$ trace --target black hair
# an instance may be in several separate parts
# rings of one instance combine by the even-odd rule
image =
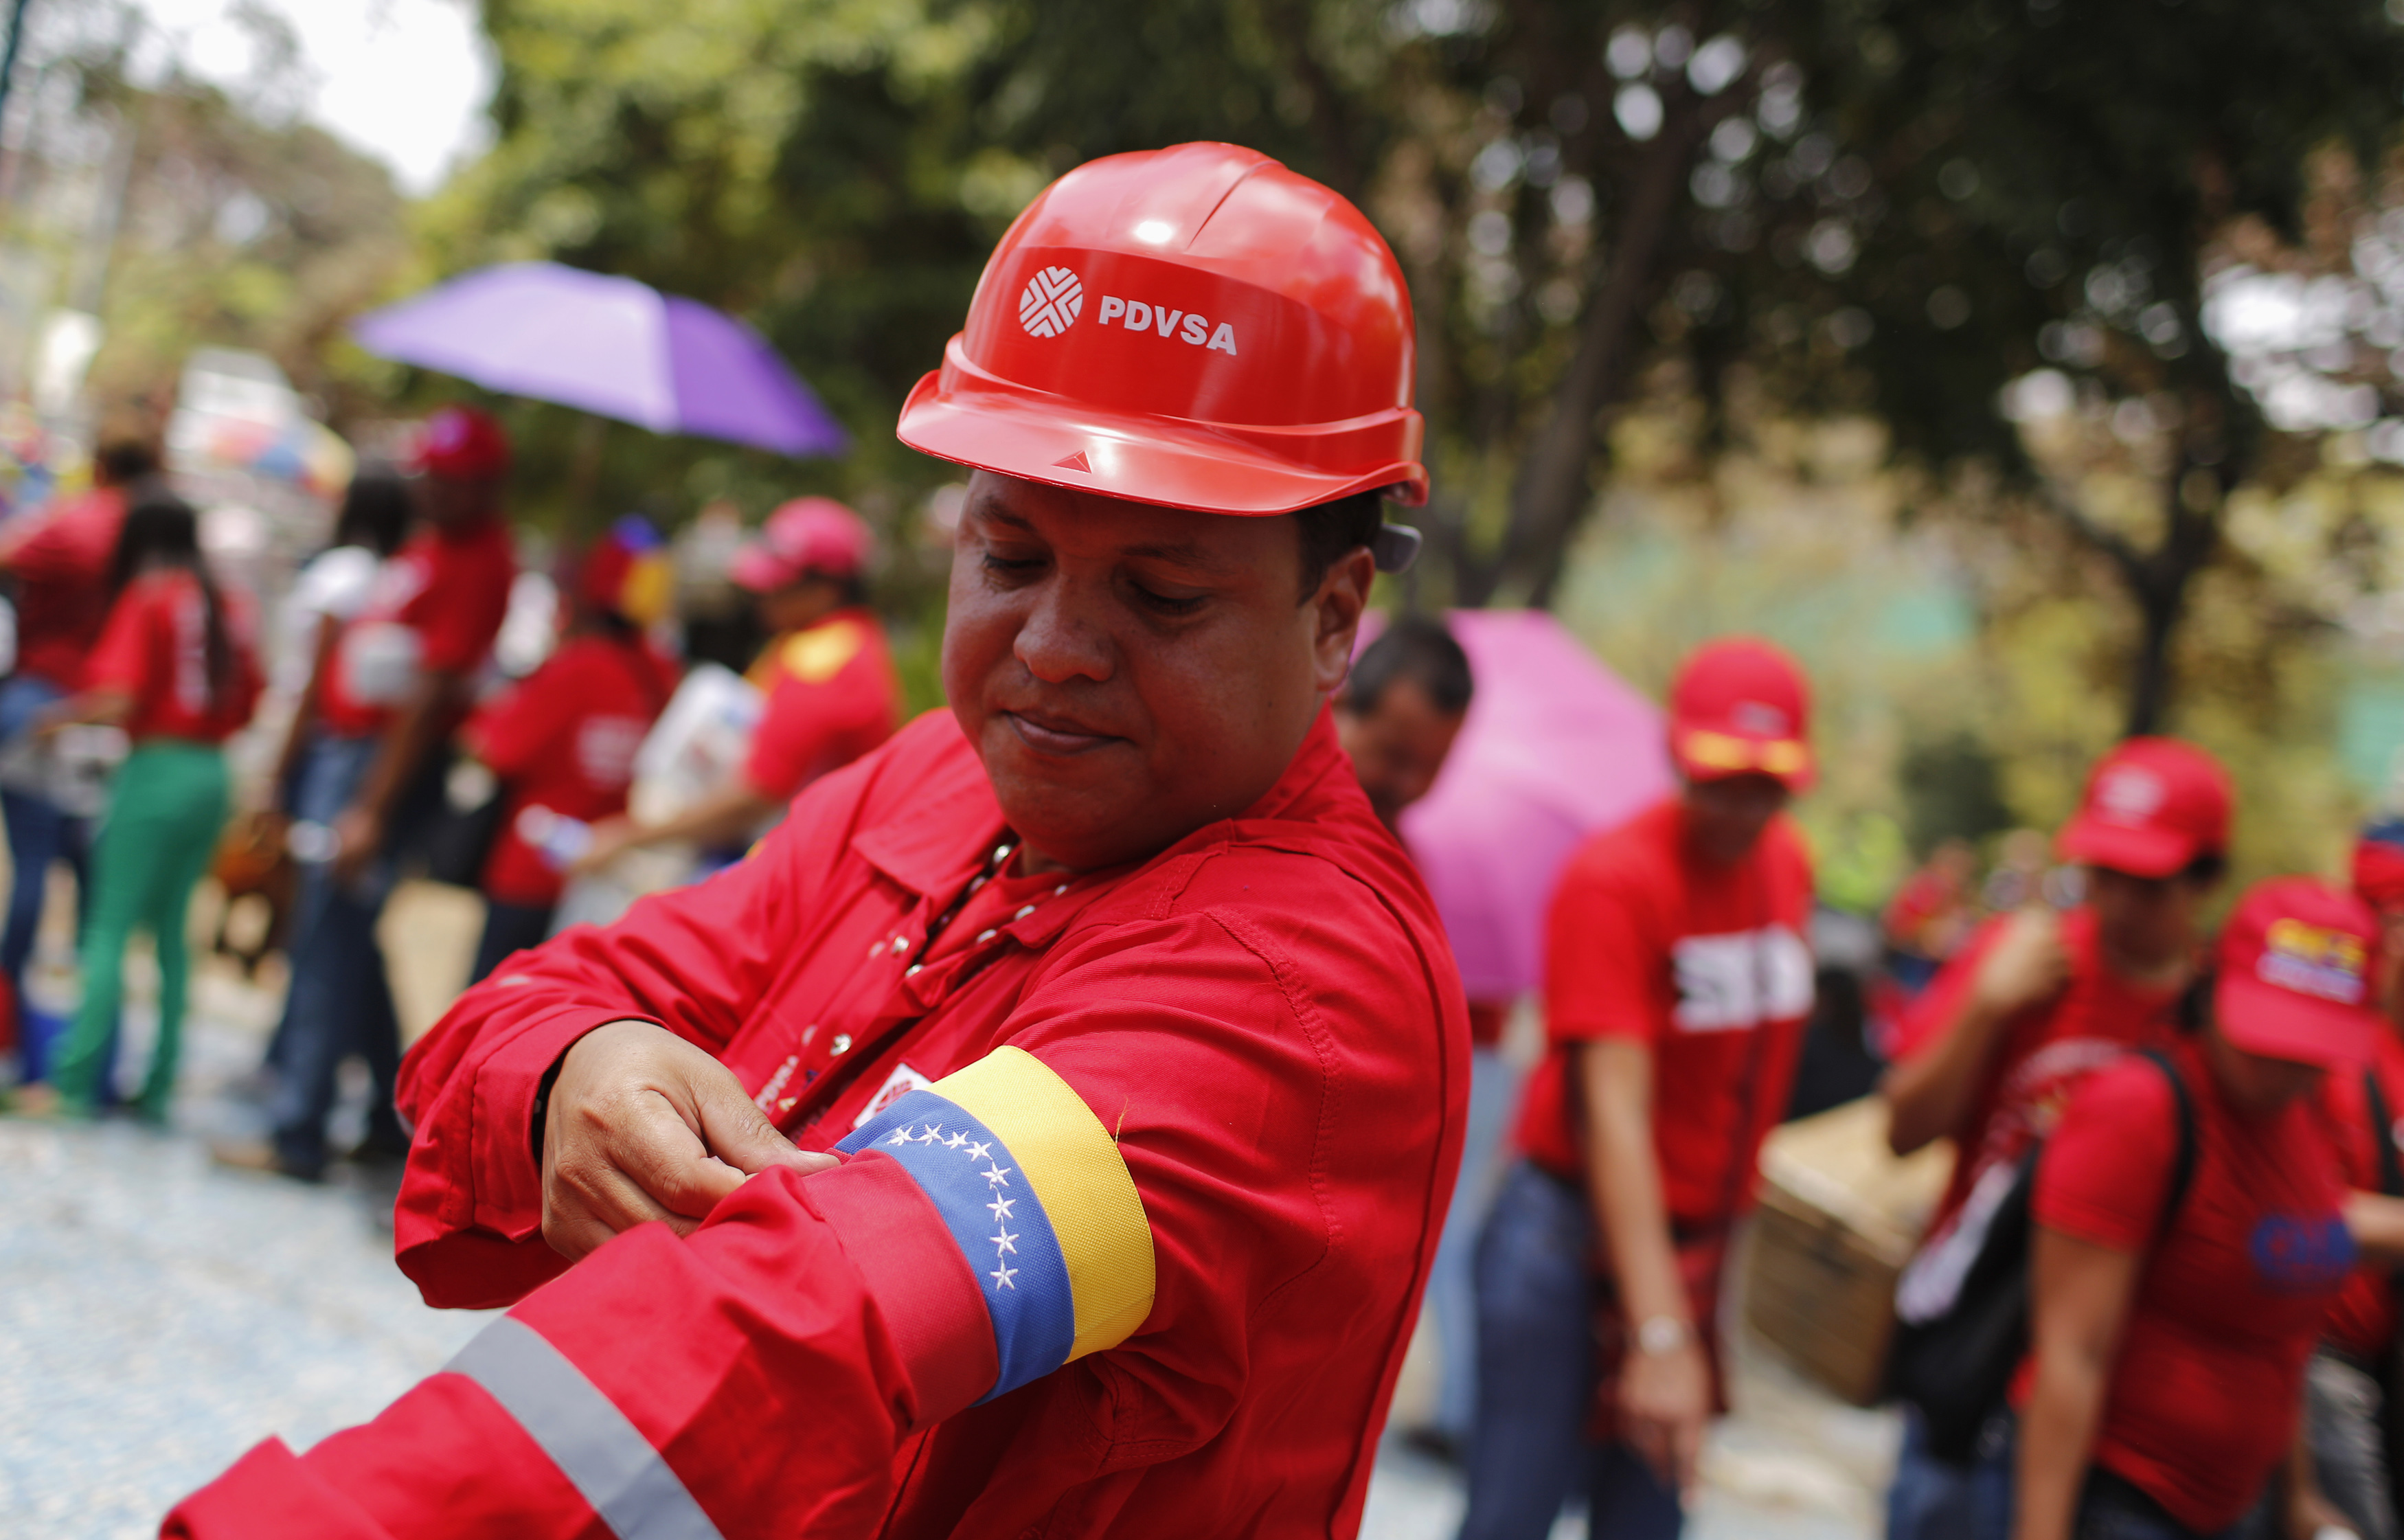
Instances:
[[[389,557],[400,546],[413,511],[408,486],[398,475],[387,469],[361,470],[353,478],[344,496],[329,543],[333,546],[360,546],[372,551],[380,557]]]
[[[109,485],[127,486],[156,475],[161,468],[158,455],[151,445],[138,439],[120,439],[102,442],[92,455],[94,479]]]
[[[2173,1022],[2180,1036],[2192,1037],[2201,1033],[2210,1017],[2217,973],[2212,966],[2199,969],[2180,996],[2173,1009]]]
[[[1359,717],[1374,711],[1387,688],[1400,678],[1418,682],[1438,711],[1449,717],[1465,711],[1473,696],[1474,681],[1469,661],[1461,647],[1441,622],[1426,615],[1404,615],[1395,621],[1357,657],[1348,679],[1343,697],[1345,708]]]
[[[2217,884],[2226,874],[2228,862],[2225,854],[2218,852],[2205,852],[2195,857],[2179,874],[2182,879],[2194,885],[2208,886]]]
[[[198,583],[203,599],[205,660],[212,703],[219,701],[234,687],[235,660],[222,599],[202,556],[197,539],[197,515],[189,503],[160,487],[141,494],[127,510],[109,569],[109,595],[112,606],[133,581],[146,571],[163,567],[191,572]]]
[[[1301,544],[1301,595],[1306,600],[1316,591],[1331,567],[1354,549],[1370,546],[1383,522],[1383,493],[1370,490],[1296,511],[1292,516],[1295,519]]]

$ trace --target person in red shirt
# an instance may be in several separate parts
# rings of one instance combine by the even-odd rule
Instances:
[[[549,932],[577,834],[624,811],[636,749],[675,688],[676,665],[650,644],[644,629],[666,614],[674,576],[666,551],[648,522],[630,514],[593,546],[580,565],[569,588],[566,631],[559,648],[529,677],[478,708],[462,732],[463,744],[505,787],[501,826],[480,878],[488,914],[468,982],[482,981],[507,955],[538,944]]]
[[[762,625],[772,636],[747,676],[765,700],[741,775],[717,793],[661,822],[645,824],[622,817],[603,822],[574,870],[597,870],[624,849],[664,843],[691,843],[706,850],[741,847],[805,786],[882,744],[899,724],[904,707],[882,626],[866,603],[864,575],[874,550],[871,532],[853,511],[826,497],[805,497],[784,504],[769,516],[759,539],[738,552],[730,572],[736,585],[752,594]]]
[[[902,441],[971,468],[953,553],[940,711],[812,786],[747,858],[706,882],[641,899],[612,927],[572,927],[467,993],[410,1057],[406,1093],[417,1133],[395,1219],[399,1263],[435,1304],[512,1307],[450,1364],[367,1424],[296,1455],[270,1440],[169,1515],[168,1535],[254,1540],[643,1534],[848,1536],[1352,1535],[1459,1155],[1467,1034],[1458,973],[1425,888],[1361,791],[1329,721],[1376,570],[1409,545],[1384,532],[1380,497],[1422,501],[1409,309],[1398,264],[1366,219],[1335,193],[1236,146],[1195,145],[1105,159],[1067,174],[1018,217],[986,269],[965,328],[903,408]]]
[[[0,687],[0,744],[26,747],[40,720],[81,687],[85,664],[109,609],[109,573],[130,493],[157,474],[159,462],[149,443],[120,438],[103,443],[93,455],[91,489],[11,523],[0,539],[0,575],[6,575],[16,614],[16,669]],[[23,1001],[23,974],[38,932],[51,866],[62,859],[71,864],[80,896],[89,887],[90,820],[52,800],[47,755],[11,752],[0,765],[0,816],[4,816],[12,875],[6,931],[0,933],[0,963],[12,1001]],[[20,1033],[21,1079],[39,1082],[47,1072],[37,1041]]]
[[[228,811],[228,774],[220,744],[248,721],[261,687],[253,648],[206,569],[197,543],[197,516],[182,500],[153,491],[126,511],[112,564],[105,623],[84,668],[84,690],[52,713],[49,725],[81,721],[121,724],[133,748],[116,777],[92,859],[93,881],[79,961],[84,991],[73,1029],[55,1065],[54,1085],[66,1113],[89,1116],[95,1108],[121,996],[123,954],[133,929],[146,929],[154,940],[159,968],[158,1032],[137,1108],[144,1120],[163,1125],[174,1087],[189,974],[186,914],[191,892],[208,866]]]
[[[342,628],[290,800],[297,821],[323,829],[330,858],[298,850],[304,863],[290,949],[291,983],[282,1024],[268,1143],[221,1142],[214,1152],[221,1163],[318,1181],[328,1161],[326,1133],[340,1062],[353,1054],[366,1059],[372,1085],[369,1134],[357,1155],[398,1157],[408,1143],[392,1104],[399,1051],[398,1023],[374,928],[395,876],[392,851],[440,790],[432,782],[437,750],[462,720],[476,673],[485,664],[506,611],[516,564],[501,511],[510,451],[500,425],[476,409],[446,405],[426,420],[410,462],[421,525],[379,572],[364,605]]]
[[[1950,1181],[1896,1295],[1901,1320],[1928,1322],[1950,1309],[2027,1151],[2047,1135],[2072,1088],[2130,1048],[2170,1040],[2173,1007],[2193,975],[2204,938],[2201,916],[2224,870],[2233,802],[2228,774],[2206,751],[2173,738],[2133,738],[2115,748],[2091,769],[2078,810],[2059,837],[2062,853],[2086,871],[2086,902],[2065,913],[2034,904],[1987,922],[1964,945],[1898,1023],[1893,1065],[1881,1084],[1894,1152],[1905,1155],[1941,1137],[1957,1151]],[[1898,1540],[1950,1540],[1968,1527],[1969,1452],[1935,1449],[1918,1412],[1907,1407],[1905,1438],[1889,1500],[1889,1533]]]
[[[2381,1030],[2369,996],[2379,926],[2358,898],[2314,879],[2287,876],[2258,883],[2242,899],[2216,945],[2213,977],[2193,992],[2196,1029],[2159,1063],[2127,1057],[2076,1089],[2040,1157],[2032,1202],[2031,1365],[2017,1396],[2018,1432],[1982,1444],[1977,1512],[1982,1533],[2021,1540],[2095,1536],[2171,1540],[2250,1533],[2295,1437],[2307,1364],[2326,1316],[2355,1267],[2342,1150],[2314,1095],[2325,1072],[2359,1073]]]
[[[1530,1081],[1517,1134],[1525,1158],[1506,1178],[1479,1246],[1479,1418],[1471,1450],[1464,1540],[1544,1536],[1582,1477],[1595,1533],[1636,1537],[1677,1534],[1705,1423],[1723,1400],[1710,1331],[1729,1228],[1752,1206],[1758,1145],[1785,1105],[1814,985],[1807,935],[1812,880],[1801,836],[1782,810],[1810,777],[1808,685],[1791,658],[1758,639],[1707,643],[1686,661],[1670,693],[1670,754],[1684,781],[1681,792],[1580,846],[1566,864],[1551,909],[1544,989],[1550,1050]],[[1592,1267],[1609,1258],[1605,1304],[1596,1309]]]
[[[2307,1382],[2304,1462],[2290,1504],[2290,1529],[2310,1535],[2325,1523],[2350,1528],[2365,1540],[2397,1540],[2396,1483],[2385,1443],[2384,1406],[2398,1323],[2393,1273],[2383,1266],[2364,1266],[2351,1277],[2325,1325],[2323,1344],[2311,1364]],[[2404,1121],[2404,821],[2373,822],[2358,838],[2352,861],[2354,889],[2378,918],[2383,932],[2372,992],[2383,1021],[2369,1066],[2360,1072],[2331,1073],[2322,1086],[2327,1114],[2342,1136],[2348,1183],[2358,1191],[2404,1197],[2404,1146],[2397,1140]]]

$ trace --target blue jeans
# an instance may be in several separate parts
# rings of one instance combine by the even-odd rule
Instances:
[[[31,1024],[23,985],[26,967],[37,938],[50,866],[60,859],[68,861],[76,877],[79,916],[89,890],[91,820],[64,812],[46,797],[29,790],[0,788],[0,818],[4,818],[12,870],[7,918],[0,938],[0,973],[4,972],[19,1014],[21,1078],[31,1081],[46,1078],[49,1041]],[[14,742],[30,730],[38,713],[65,697],[66,692],[39,675],[19,674],[0,684],[0,742]]]
[[[2269,1491],[2249,1513],[2233,1524],[2214,1532],[2199,1532],[2180,1523],[2142,1490],[2110,1470],[2092,1465],[2083,1487],[2071,1530],[2074,1540],[2269,1540],[2276,1529],[2271,1519],[2272,1494]],[[2015,1419],[2006,1414],[1993,1419],[1982,1434],[1972,1477],[1973,1540],[2008,1540],[2014,1524],[2017,1464]]]
[[[1476,1421],[1468,1459],[1469,1500],[1461,1540],[1544,1540],[1567,1499],[1583,1484],[1588,1505],[1588,1533],[1601,1540],[1671,1540],[1683,1528],[1679,1500],[1626,1444],[1592,1445],[1583,1434],[1595,1393],[1593,1226],[1585,1195],[1521,1160],[1506,1175],[1479,1241],[1475,1260],[1478,1353]]]
[[[1518,1075],[1493,1048],[1473,1048],[1467,1126],[1461,1169],[1428,1284],[1425,1308],[1435,1328],[1440,1355],[1440,1374],[1433,1426],[1465,1447],[1475,1424],[1477,1331],[1474,1267],[1478,1237],[1494,1195],[1497,1164],[1503,1156],[1504,1123],[1516,1099]]]
[[[1973,1532],[1972,1468],[1937,1458],[1929,1448],[1926,1427],[1917,1409],[1908,1405],[1902,1408],[1904,1431],[1894,1477],[1887,1499],[1886,1540],[1956,1540]]]
[[[395,878],[391,858],[382,855],[348,888],[334,882],[330,864],[314,861],[301,868],[290,948],[291,985],[276,1042],[277,1083],[270,1113],[276,1150],[288,1168],[314,1175],[327,1161],[326,1122],[335,1104],[339,1064],[354,1053],[364,1059],[371,1076],[370,1139],[397,1141],[401,1135],[393,1098],[400,1050],[398,1018],[374,927]],[[329,825],[352,802],[377,752],[380,739],[320,737],[306,749],[293,800],[296,818]]]

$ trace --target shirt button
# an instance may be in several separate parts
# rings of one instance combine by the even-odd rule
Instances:
[[[909,950],[910,943],[906,937],[897,936],[891,942],[890,948],[893,955],[898,956],[904,954]]]
[[[905,971],[905,976],[915,976],[922,971],[923,964],[911,964]]]
[[[1014,919],[1024,919],[1035,912],[1036,905],[1030,903],[1021,908],[1015,915]]]
[[[854,1041],[850,1033],[838,1033],[831,1042],[831,1053],[835,1056],[840,1056],[847,1052]]]
[[[1054,891],[1055,897],[1063,895],[1069,890],[1069,884],[1063,883],[1055,888]]]
[[[988,929],[981,933],[977,938],[978,945],[991,941],[998,933],[997,930]]]
[[[1004,844],[997,847],[991,858],[992,863],[998,867],[1008,860],[1013,847]]]

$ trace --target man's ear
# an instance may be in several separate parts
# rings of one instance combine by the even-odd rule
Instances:
[[[1316,687],[1323,694],[1338,690],[1349,672],[1355,638],[1376,576],[1375,558],[1367,547],[1356,547],[1332,564],[1307,605],[1312,614]]]

